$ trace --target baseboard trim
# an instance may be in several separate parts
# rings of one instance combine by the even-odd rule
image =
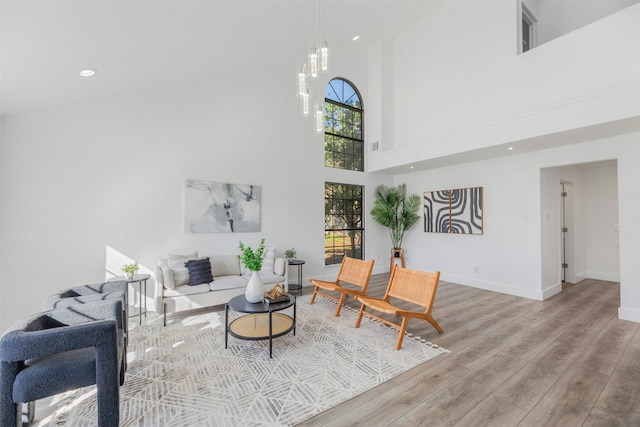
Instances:
[[[638,309],[627,308],[623,307],[619,307],[618,312],[618,318],[622,320],[624,320],[631,321],[636,323],[640,323],[640,310]]]
[[[562,282],[558,282],[558,283],[544,289],[543,288],[542,294],[543,300],[545,300],[557,294],[562,292],[562,286],[563,286]]]
[[[517,286],[506,284],[475,279],[471,279],[466,277],[452,275],[442,274],[440,280],[445,281],[472,287],[505,294],[542,301],[544,297],[544,293],[538,289],[529,289]]]
[[[586,272],[585,273],[585,277],[590,279],[607,281],[616,282],[620,282],[620,277],[619,273],[608,273],[588,271]]]

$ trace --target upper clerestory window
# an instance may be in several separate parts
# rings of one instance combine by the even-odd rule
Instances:
[[[528,10],[524,4],[522,4],[522,32],[521,36],[522,50],[523,53],[527,51],[536,46],[536,23],[537,21],[533,14]]]

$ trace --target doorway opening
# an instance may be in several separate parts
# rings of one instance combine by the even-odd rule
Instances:
[[[560,217],[561,249],[560,253],[561,257],[560,263],[561,273],[561,279],[562,283],[569,282],[573,283],[575,279],[574,270],[574,212],[573,185],[570,181],[561,180],[560,185]]]

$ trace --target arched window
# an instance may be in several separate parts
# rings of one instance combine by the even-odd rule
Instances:
[[[363,111],[361,97],[352,83],[340,78],[334,78],[327,85],[325,93],[325,166],[355,171],[364,171]],[[363,204],[364,186],[345,183],[325,182],[325,265],[340,264],[345,255],[354,258],[363,259],[364,237],[363,212]]]
[[[347,80],[340,78],[333,78],[327,85],[325,93],[325,166],[355,171],[364,171],[363,109],[361,98],[356,88]]]

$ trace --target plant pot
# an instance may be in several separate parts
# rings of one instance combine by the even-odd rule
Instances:
[[[259,303],[264,301],[264,297],[265,291],[264,284],[262,280],[257,271],[254,271],[252,275],[247,284],[245,292],[245,296],[246,300],[250,303]]]
[[[134,273],[130,272],[125,272],[125,278],[129,280],[133,279]]]

